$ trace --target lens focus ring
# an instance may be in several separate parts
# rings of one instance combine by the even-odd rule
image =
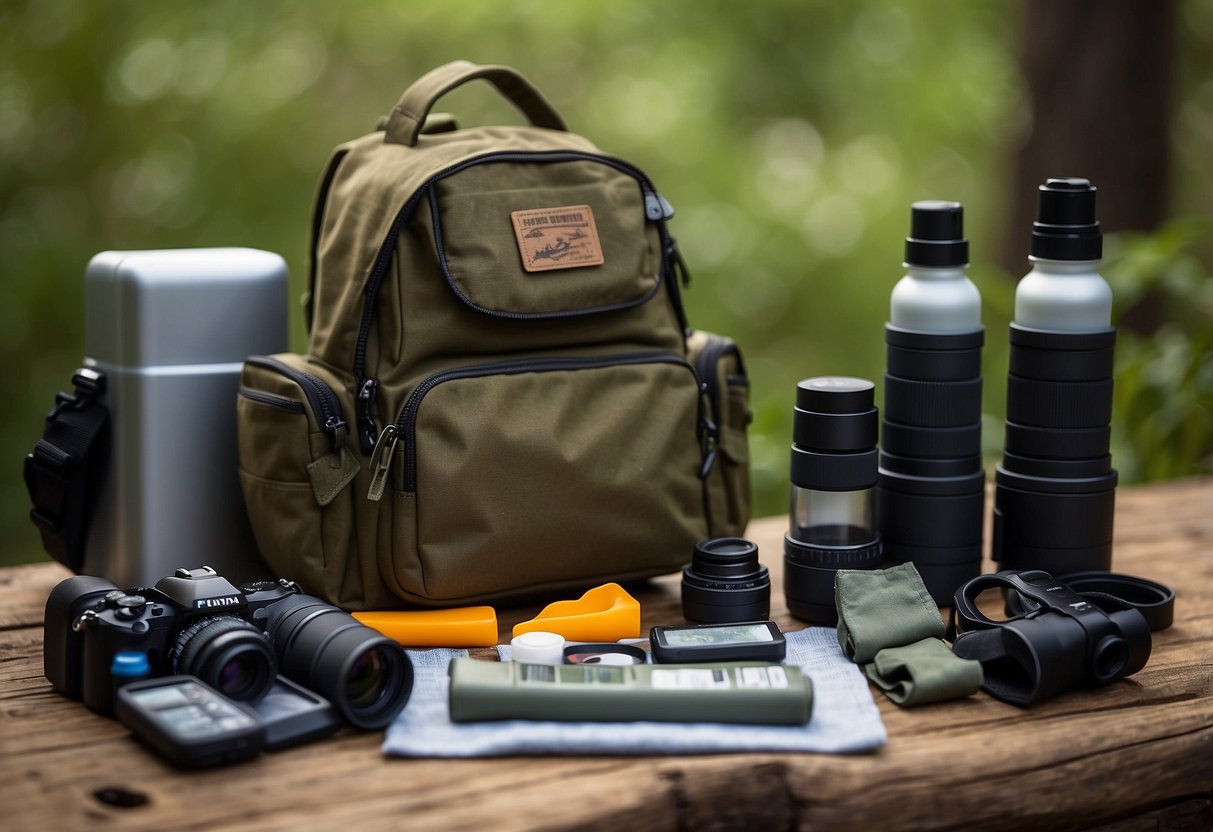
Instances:
[[[217,616],[198,620],[180,633],[170,656],[176,673],[198,676],[205,683],[233,699],[240,701],[257,701],[269,691],[276,674],[275,660],[266,635],[251,623],[233,616]]]
[[[1007,421],[1019,424],[1050,428],[1074,429],[1102,427],[1110,422],[1113,392],[1112,378],[1085,382],[1057,382],[1028,379],[1013,374],[1008,376],[1007,409]]]

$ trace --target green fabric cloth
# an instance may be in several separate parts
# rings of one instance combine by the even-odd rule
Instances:
[[[980,662],[958,658],[943,641],[945,625],[914,564],[906,563],[884,570],[838,570],[835,584],[835,601],[838,614],[837,639],[844,654],[865,668],[866,675],[900,706],[913,706],[968,696],[980,689],[983,677]]]
[[[897,704],[906,707],[950,700],[970,695],[980,690],[984,678],[980,662],[957,657],[942,640],[931,638],[925,638],[906,646],[886,648],[877,653],[873,662],[864,668],[868,677],[884,691],[889,698]]]
[[[943,638],[945,631],[943,621],[917,570],[911,562],[880,570],[838,570],[835,584],[835,600],[838,613],[838,642],[845,655],[860,664],[868,664],[883,648],[904,646],[925,638]]]

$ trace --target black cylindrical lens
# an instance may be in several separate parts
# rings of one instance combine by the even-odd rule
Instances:
[[[877,480],[877,411],[874,405],[874,385],[868,380],[842,377],[823,377],[804,380],[798,384],[791,453],[791,524],[785,539],[784,590],[789,611],[796,617],[813,623],[834,624],[838,620],[833,597],[835,572],[839,569],[875,569],[881,561],[881,541],[874,524],[873,489]]]
[[[890,561],[914,563],[935,603],[948,605],[957,587],[981,572],[984,472],[981,459],[981,395],[980,356],[984,338],[983,329],[962,333],[913,332],[886,325],[888,368],[885,383],[879,482],[876,493],[877,511],[885,555]]]
[[[1011,370],[1008,380],[1007,424],[1003,463],[997,467],[993,533],[993,555],[1003,569],[1043,569],[1058,574],[1111,568],[1115,488],[1118,478],[1109,454],[1114,329],[1082,333],[1048,332],[1010,324]]]
[[[347,613],[312,596],[296,595],[278,601],[270,607],[267,631],[278,654],[283,675],[328,698],[353,726],[367,730],[385,727],[407,703],[412,687],[413,675],[411,662],[401,647],[378,632],[363,625]]]
[[[1095,211],[1096,190],[1086,178],[1055,178],[1040,186],[1037,216],[1031,235],[1032,270],[1017,286],[1015,320],[1010,326],[1010,350],[1004,455],[996,474],[992,554],[1003,569],[1042,569],[1054,574],[1111,569],[1114,501],[1117,478],[1109,453],[1115,331],[1111,326],[1111,289],[1095,269],[1102,252],[1102,239]]]
[[[683,569],[681,590],[683,614],[688,621],[710,624],[718,624],[766,620],[770,613],[770,581],[767,567],[760,564],[757,544],[743,538],[727,537],[700,541],[694,548],[691,563]]]
[[[892,322],[886,325],[887,366],[881,427],[880,476],[876,494],[877,517],[886,559],[893,562],[913,562],[936,604],[949,605],[956,588],[981,572],[984,472],[981,456],[981,352],[985,335],[980,323],[980,296],[961,270],[968,264],[967,241],[963,239],[963,208],[958,202],[917,202],[911,208],[911,237],[906,240],[906,265],[910,272],[895,289],[891,301]]]
[[[251,702],[261,699],[271,688],[276,672],[275,658],[266,635],[249,621],[232,616],[217,616],[196,621],[180,633],[173,649],[173,665],[176,673],[194,675],[208,685],[234,700]]]

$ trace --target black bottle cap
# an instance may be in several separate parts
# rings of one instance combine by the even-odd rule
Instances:
[[[1087,261],[1100,259],[1102,255],[1102,235],[1095,214],[1096,188],[1085,178],[1050,178],[1039,189],[1038,209],[1031,236],[1030,253],[1032,257],[1050,260],[1075,261]]]
[[[959,202],[939,201],[919,201],[911,205],[911,232],[905,243],[905,264],[909,266],[932,267],[959,267],[969,264],[968,241],[964,238],[963,223],[963,207]]]
[[[826,414],[862,414],[874,408],[874,384],[869,380],[851,377],[833,376],[807,378],[797,384],[796,407],[802,410]]]

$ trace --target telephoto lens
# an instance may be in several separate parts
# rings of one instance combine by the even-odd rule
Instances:
[[[843,377],[817,377],[798,382],[791,453],[791,524],[784,544],[785,560],[784,591],[790,614],[809,623],[837,624],[834,591],[835,572],[840,569],[873,569],[881,564],[881,539],[874,526],[873,491],[877,481],[878,461],[876,447],[878,414],[874,404],[874,385],[868,380]]]
[[[694,547],[692,562],[683,568],[681,590],[683,615],[688,621],[709,624],[720,624],[768,620],[770,612],[770,580],[767,567],[759,563],[759,551],[756,544],[743,538],[726,537],[701,541]]]
[[[411,662],[401,647],[378,632],[363,625],[347,613],[309,595],[294,595],[282,599],[270,607],[267,631],[278,652],[280,671],[290,679],[326,697],[354,727],[366,730],[384,728],[407,703],[412,688],[413,675]]]
[[[1102,239],[1095,211],[1096,189],[1084,178],[1049,179],[1039,190],[1038,215],[1031,234],[1030,258],[1034,267],[1016,287],[1014,322],[1010,326],[1010,359],[1003,463],[997,468],[993,525],[993,555],[1003,569],[1040,569],[1056,574],[1111,569],[1114,501],[1117,478],[1109,451],[1115,332],[1111,325],[1112,292],[1097,270],[1102,251]]]
[[[980,573],[985,479],[981,456],[981,350],[984,338],[979,291],[964,273],[968,263],[968,241],[964,238],[962,205],[956,202],[924,201],[911,205],[911,233],[905,243],[905,275],[891,292],[890,321],[886,326],[887,364],[881,431],[879,482],[876,494],[877,519],[886,559],[893,562],[913,562],[937,605],[950,605],[956,588]]]

